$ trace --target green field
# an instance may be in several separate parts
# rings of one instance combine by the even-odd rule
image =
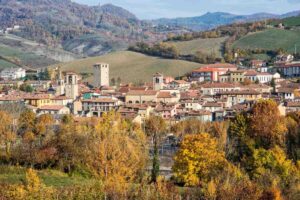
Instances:
[[[217,38],[197,39],[189,41],[175,42],[167,42],[173,44],[179,49],[180,54],[194,54],[199,50],[204,52],[205,53],[209,54],[212,52],[213,52],[219,57],[221,57],[222,54],[221,49],[222,45],[225,41],[228,38],[226,37],[220,37],[222,38]]]
[[[61,64],[62,69],[66,71],[74,71],[78,73],[93,73],[93,64],[103,62],[110,64],[110,78],[116,78],[120,77],[122,82],[131,82],[135,83],[140,82],[148,82],[152,80],[152,75],[157,72],[161,72],[165,75],[174,76],[180,76],[194,69],[202,66],[201,64],[179,60],[165,59],[154,57],[148,56],[143,54],[127,51],[119,51],[102,56],[98,57],[92,57],[71,62],[67,63]],[[91,81],[90,77],[87,81]],[[53,66],[59,66],[58,64]]]
[[[273,24],[272,22],[271,25],[279,25],[277,24],[281,23],[286,27],[291,27],[300,26],[300,16],[295,16],[297,17],[291,17],[285,18],[281,20],[277,20],[279,21],[276,20]]]
[[[50,186],[56,187],[60,187],[76,185],[82,185],[90,183],[94,180],[92,179],[83,177],[78,175],[74,176],[69,176],[68,174],[61,172],[57,170],[41,170],[37,172],[39,176],[45,185]],[[25,179],[26,168],[21,167],[9,166],[0,166],[0,183],[9,184],[20,184],[24,183]]]
[[[295,49],[295,45],[298,45],[297,46],[300,51],[300,31],[292,30],[270,29],[261,32],[253,33],[252,33],[240,39],[233,44],[234,49],[235,48],[248,49],[257,49],[257,48],[269,50],[273,50],[281,48],[289,52],[289,53],[293,53]]]

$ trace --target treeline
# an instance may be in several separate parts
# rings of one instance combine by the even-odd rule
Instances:
[[[138,42],[135,46],[129,46],[128,50],[141,53],[152,56],[156,56],[164,58],[173,59],[178,59],[205,64],[209,64],[217,62],[223,62],[222,58],[218,58],[214,52],[209,53],[211,54],[204,53],[206,52],[200,51],[197,52],[193,55],[183,55],[179,54],[179,52],[176,46],[172,44],[164,42],[158,44],[150,45],[146,43],[142,42]]]
[[[241,113],[231,120],[223,122],[202,122],[196,119],[191,119],[171,125],[159,116],[151,116],[142,127],[125,120],[115,113],[104,114],[102,118],[93,118],[75,122],[71,116],[65,115],[58,124],[51,116],[46,114],[38,116],[28,110],[23,111],[18,119],[18,124],[14,121],[11,115],[4,111],[0,111],[1,165],[1,169],[11,170],[11,166],[20,166],[27,167],[26,175],[23,181],[17,184],[5,183],[0,184],[0,198],[5,199],[131,199],[160,199],[164,200],[199,199],[236,200],[234,199],[267,200],[299,199],[300,175],[300,112],[290,113],[286,116],[281,116],[276,103],[271,100],[261,100],[255,104],[250,111]],[[178,150],[175,155],[172,169],[173,173],[171,180],[165,180],[160,174],[160,152],[159,147],[163,142],[166,135],[171,130],[179,140]],[[46,186],[38,173],[40,169],[56,169],[69,174],[70,177],[80,174],[91,179],[90,184],[61,187]],[[149,146],[153,146],[153,157],[149,159]],[[150,174],[145,171],[148,162],[152,167]]]
[[[175,45],[170,44],[166,43],[160,43],[152,45],[142,42],[139,42],[135,44],[137,45],[131,46],[128,49],[128,50],[142,53],[153,56],[157,56],[165,58],[170,58],[177,59],[179,56],[179,52]]]
[[[266,27],[265,22],[254,22],[252,23],[233,23],[235,24],[221,26],[209,31],[185,33],[181,35],[174,35],[172,34],[168,35],[168,37],[166,41],[188,41],[200,38],[206,39],[207,38],[216,38],[228,36],[237,38],[242,36],[250,32],[254,32],[264,30]]]

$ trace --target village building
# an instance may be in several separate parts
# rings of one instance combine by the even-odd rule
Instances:
[[[192,71],[191,76],[191,80],[198,81],[198,82],[211,81],[217,81],[219,80],[219,76],[228,72],[229,71],[233,71],[237,70],[237,66],[231,64],[223,63],[218,63],[216,64],[212,64],[204,66],[198,69]]]
[[[68,107],[61,105],[44,105],[46,106],[41,106],[41,107],[36,110],[38,111],[36,111],[38,115],[46,114],[50,114],[54,116],[55,119],[57,119],[61,117],[63,115],[71,114],[70,113],[70,109]]]
[[[22,68],[6,68],[2,70],[0,74],[0,78],[1,78],[5,80],[14,80],[24,78],[26,75],[26,70]]]
[[[98,117],[102,116],[102,114],[106,112],[115,111],[119,108],[120,104],[119,100],[115,98],[110,98],[100,97],[98,98],[94,98],[90,99],[82,100],[82,107],[83,115],[90,117],[92,116],[96,116]]]
[[[130,90],[125,96],[125,100],[126,104],[143,104],[147,102],[157,102],[157,96],[159,92],[158,91],[150,90]]]
[[[262,98],[262,94],[254,90],[248,89],[248,90],[230,91],[226,91],[217,93],[216,96],[219,99],[227,99],[228,102],[227,102],[230,107],[237,104],[242,103],[246,101],[250,101],[257,100]]]

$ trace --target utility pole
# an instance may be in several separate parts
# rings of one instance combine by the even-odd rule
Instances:
[[[297,44],[295,44],[295,52],[294,52],[296,56],[297,52]]]

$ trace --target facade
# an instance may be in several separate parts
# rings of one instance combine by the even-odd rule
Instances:
[[[109,64],[103,63],[98,63],[93,66],[94,72],[94,87],[109,86],[110,79],[109,78]]]
[[[157,102],[157,96],[159,92],[158,91],[150,90],[145,90],[147,91],[141,90],[132,90],[128,92],[125,97],[125,102],[128,104],[143,104],[147,102]]]
[[[300,62],[292,62],[290,63],[281,63],[274,66],[274,71],[280,73],[282,76],[287,77],[300,77]]]
[[[14,80],[24,78],[26,75],[26,70],[22,68],[5,68],[7,69],[3,69],[0,74],[0,78],[4,79],[5,80]]]
[[[240,87],[230,83],[208,83],[200,86],[200,90],[203,95],[214,95],[220,92],[227,91],[233,91],[240,90]]]
[[[78,79],[78,75],[75,73],[71,72],[67,72],[65,76],[65,96],[74,100],[79,96],[79,92]]]
[[[261,99],[262,97],[261,93],[258,92],[254,90],[242,90],[240,91],[233,91],[221,92],[216,95],[218,98],[223,99],[227,99],[227,104],[230,107],[237,104],[242,103],[243,103],[246,101],[251,101]]]
[[[115,98],[106,98],[98,97],[100,98],[96,98],[84,100],[82,102],[82,110],[84,113],[85,114],[89,116],[95,116],[100,117],[105,112],[114,111],[112,110],[117,110],[120,105],[118,100]]]
[[[238,71],[233,71],[229,72],[230,76],[230,82],[236,83],[237,82],[244,82],[245,77],[245,73],[247,73],[243,70],[236,70]]]

